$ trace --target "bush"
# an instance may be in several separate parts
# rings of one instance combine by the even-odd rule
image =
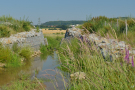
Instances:
[[[10,36],[10,32],[6,26],[2,25],[0,25],[0,37],[9,37]]]
[[[0,62],[5,63],[6,63],[6,67],[16,67],[21,65],[21,60],[20,56],[12,52],[9,47],[2,47],[1,45],[0,50]]]
[[[46,52],[47,54],[48,49],[47,51],[47,46],[46,46],[42,44],[41,43],[40,48],[41,53],[45,54]]]
[[[17,43],[14,43],[12,47],[12,50],[16,53],[18,53],[20,50],[20,48]]]
[[[30,28],[28,23],[26,22],[24,22],[23,25],[23,29],[26,31],[30,31]]]
[[[2,63],[7,62],[10,60],[11,60],[11,53],[12,53],[10,49],[7,47],[5,47],[1,46],[0,49],[0,62],[4,62]]]
[[[7,67],[17,67],[22,65],[21,61],[21,57],[18,55],[14,53],[11,53],[11,61],[10,59],[7,63]]]
[[[33,50],[29,47],[28,46],[26,47],[21,48],[19,55],[23,57],[28,60],[30,59],[32,54],[33,54]]]
[[[40,31],[38,25],[36,28],[36,32],[39,32]]]
[[[13,18],[10,16],[1,16],[0,18],[0,22],[3,22],[1,23],[0,24],[1,24],[0,27],[0,37],[8,37],[12,34],[14,34],[18,32],[26,31],[30,31],[31,28],[33,28],[33,25],[30,24],[33,23],[26,20],[28,19],[24,20],[17,20]]]

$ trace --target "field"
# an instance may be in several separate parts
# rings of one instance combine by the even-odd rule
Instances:
[[[57,30],[48,30],[48,28],[45,29],[42,29],[43,34],[55,34],[53,33],[57,34],[55,33],[62,33],[60,34],[64,33],[62,34],[66,33],[66,30],[58,30],[58,27]]]

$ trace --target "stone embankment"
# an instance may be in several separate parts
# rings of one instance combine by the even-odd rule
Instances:
[[[119,41],[115,39],[112,39],[108,38],[108,39],[97,35],[93,33],[90,34],[86,36],[87,35],[83,35],[80,33],[84,30],[80,29],[73,27],[75,28],[71,28],[67,29],[66,33],[65,34],[65,39],[68,39],[72,37],[78,37],[82,39],[83,41],[84,39],[90,42],[94,43],[98,50],[100,50],[101,53],[104,59],[107,59],[109,57],[111,61],[116,58],[117,58],[122,55],[125,55],[125,49],[129,50],[129,53],[130,57],[129,57],[130,59],[132,55],[135,55],[135,50],[132,49],[134,48],[132,48],[123,41]]]
[[[35,49],[36,50],[38,50],[40,46],[41,42],[44,46],[46,43],[45,44],[46,40],[45,42],[46,39],[44,39],[44,36],[41,29],[40,30],[39,32],[36,32],[36,29],[34,29],[28,32],[23,32],[12,35],[11,36],[7,38],[8,37],[0,38],[0,42],[4,45],[6,45],[10,47],[12,47],[13,44],[16,43],[19,45],[17,46],[27,46],[27,45]]]
[[[69,40],[73,37],[77,37],[81,39],[83,41],[85,40],[86,41],[91,43],[89,44],[94,43],[95,46],[99,52],[101,52],[102,55],[105,60],[113,61],[113,60],[118,58],[119,57],[123,55],[124,55],[125,57],[126,53],[125,51],[129,51],[129,58],[131,61],[132,55],[135,55],[135,50],[132,49],[134,48],[132,48],[123,41],[119,41],[115,39],[112,39],[108,38],[108,39],[97,35],[93,33],[86,35],[82,35],[81,33],[83,30],[76,28],[69,28],[71,29],[67,29],[65,34],[65,38],[63,40],[62,38],[62,42],[64,40],[68,41],[66,40],[71,41]],[[85,79],[85,74],[84,72],[78,73],[80,72],[76,72],[72,74],[70,74],[70,75],[71,80],[74,76],[75,79]]]

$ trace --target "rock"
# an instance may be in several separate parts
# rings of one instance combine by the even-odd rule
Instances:
[[[84,72],[77,72],[73,74],[70,74],[70,78],[73,79],[73,78],[78,79],[80,80],[85,79],[86,75]]]
[[[79,37],[81,35],[81,31],[83,30],[75,28],[70,28],[68,29],[67,29],[65,34],[65,38],[70,37]]]
[[[126,46],[125,42],[124,41],[120,41],[118,44],[118,46],[122,47],[123,48],[127,47]]]
[[[23,58],[21,58],[21,62],[22,62],[26,59]]]
[[[106,43],[100,43],[99,42],[98,47],[100,47],[100,49],[105,48],[107,47]]]
[[[12,44],[11,40],[9,38],[6,43],[7,44]]]
[[[109,39],[109,43],[115,45],[119,44],[117,43],[119,42],[115,39]]]
[[[1,63],[0,62],[0,67],[5,67],[6,65],[7,64]]]
[[[109,43],[107,39],[105,38],[101,38],[101,42],[104,43]]]
[[[130,54],[133,55],[131,54],[135,55],[135,50],[129,50],[129,54]]]

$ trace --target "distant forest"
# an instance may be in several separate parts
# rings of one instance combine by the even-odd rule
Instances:
[[[69,25],[83,24],[83,23],[87,21],[75,20],[71,20],[73,21],[49,21],[41,24],[40,27],[41,28],[61,28],[63,30],[67,30],[65,29],[70,28]],[[36,27],[40,25],[35,25]]]
[[[51,26],[51,25],[55,26],[60,25],[73,25],[78,24],[82,24],[86,21],[77,21],[71,20],[73,21],[49,21],[42,24],[41,25]]]

